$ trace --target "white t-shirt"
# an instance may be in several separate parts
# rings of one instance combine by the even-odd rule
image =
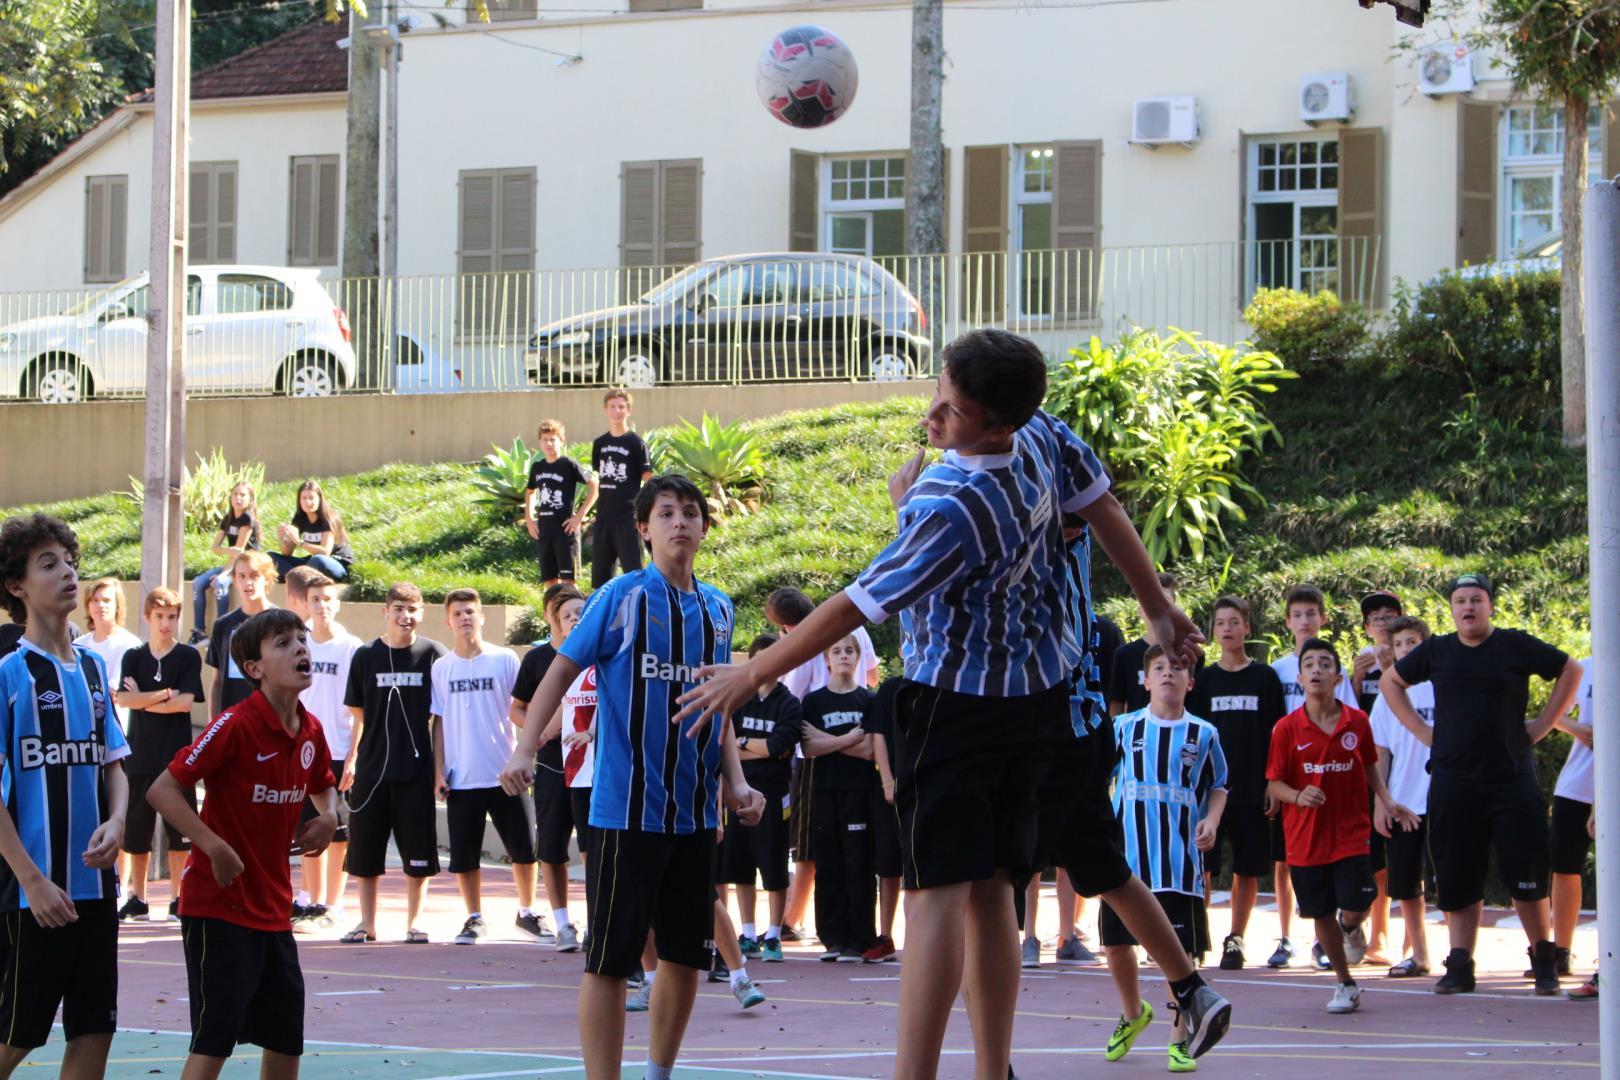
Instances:
[[[1381,696],[1374,704],[1369,718],[1375,744],[1388,750],[1391,758],[1388,781],[1389,792],[1394,801],[1421,815],[1426,813],[1430,777],[1427,768],[1431,750],[1403,725]],[[1434,691],[1432,683],[1424,682],[1408,688],[1407,694],[1418,715],[1432,730],[1434,723]]]
[[[1593,751],[1578,739],[1572,745],[1555,785],[1554,796],[1588,804],[1594,803]],[[1583,675],[1571,714],[1582,723],[1590,725],[1594,724],[1592,672],[1592,658],[1582,660]]]
[[[335,623],[331,639],[324,643],[317,642],[311,634],[307,639],[312,665],[312,685],[300,694],[300,701],[321,724],[333,762],[341,766],[351,747],[353,718],[344,701],[353,655],[364,643]]]
[[[1305,704],[1305,694],[1299,682],[1299,657],[1291,652],[1270,664],[1283,684],[1286,712],[1291,713]],[[1339,683],[1335,695],[1339,702],[1359,710],[1360,706],[1347,673],[1341,671]]]
[[[487,644],[481,654],[472,658],[463,658],[450,651],[434,662],[431,677],[431,712],[440,718],[444,731],[445,782],[455,791],[499,787],[499,776],[515,745],[517,732],[509,720],[510,697],[519,669],[519,661],[512,649]]]
[[[103,661],[109,683],[115,691],[121,691],[123,687],[121,667],[123,657],[126,652],[141,645],[139,637],[123,627],[115,627],[106,639],[99,642],[95,640],[93,632],[87,632],[74,639],[73,644],[87,648]],[[122,725],[127,729],[129,724],[129,713],[127,708],[117,706],[116,711]]]
[[[808,694],[826,686],[828,681],[828,670],[824,654],[818,654],[791,672],[782,680],[789,690],[802,701]],[[860,647],[860,656],[856,676],[857,686],[868,687],[870,673],[878,667],[878,660],[870,636],[864,627],[857,627],[853,633]]]
[[[596,667],[592,665],[579,673],[562,698],[562,717],[559,738],[572,732],[595,732],[597,704]],[[593,786],[595,738],[576,746],[563,745],[564,772],[567,787],[588,789]]]

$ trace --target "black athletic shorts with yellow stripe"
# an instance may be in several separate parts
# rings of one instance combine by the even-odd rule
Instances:
[[[65,1038],[114,1033],[117,1025],[117,942],[119,926],[115,900],[75,900],[76,921],[57,928],[42,928],[31,911],[23,909],[0,913],[5,945],[3,971],[0,975],[0,1043],[19,1049],[35,1049],[46,1043],[60,1006]]]
[[[649,930],[654,932],[658,960],[706,971],[711,965],[714,923],[715,830],[702,828],[688,836],[594,827],[590,827],[587,877],[589,941],[586,952],[585,972],[616,978],[627,978],[640,967],[640,958]]]

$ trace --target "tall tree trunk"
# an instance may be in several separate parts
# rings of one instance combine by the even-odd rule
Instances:
[[[1562,250],[1561,255],[1561,354],[1563,434],[1565,443],[1572,446],[1583,445],[1586,437],[1586,399],[1582,238],[1582,206],[1588,175],[1588,144],[1589,100],[1582,94],[1570,94],[1565,96],[1565,143],[1561,199]]]
[[[351,7],[344,175],[344,205],[341,274],[346,280],[341,301],[350,317],[357,363],[356,382],[361,387],[378,387],[381,303],[376,279],[379,273],[378,217],[379,197],[380,53],[366,38],[366,27],[379,24],[383,5],[372,0],[364,17]]]
[[[913,0],[910,141],[905,210],[905,251],[909,257],[905,276],[921,303],[937,346],[944,324],[945,242],[945,199],[944,150],[942,130],[943,61],[943,0]]]

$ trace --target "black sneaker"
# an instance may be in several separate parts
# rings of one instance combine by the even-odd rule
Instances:
[[[1538,996],[1552,996],[1560,992],[1561,986],[1557,970],[1557,949],[1553,942],[1544,940],[1536,943],[1526,951],[1530,957],[1534,976],[1534,993]]]
[[[515,920],[515,926],[520,931],[537,941],[542,939],[544,929],[538,916],[534,913],[520,913]]]
[[[835,946],[827,945],[825,950],[819,958],[821,962],[835,962],[839,960],[841,954],[841,950]]]
[[[199,627],[193,629],[188,640],[189,645],[196,646],[207,642],[209,637],[206,628]]]
[[[308,917],[310,905],[305,905],[294,900],[291,906],[291,913],[290,917],[292,922],[296,923]]]
[[[118,920],[124,921],[148,916],[150,909],[147,902],[132,893],[117,912]]]
[[[474,945],[487,934],[487,928],[485,922],[481,916],[474,915],[468,918],[460,932],[454,937],[454,943],[458,945]]]
[[[712,964],[707,976],[707,982],[712,983],[729,982],[730,969],[716,950],[713,956]]]
[[[632,990],[636,990],[640,988],[645,981],[645,971],[638,965],[636,970],[626,981],[627,989]],[[587,940],[590,934],[587,932]]]
[[[295,928],[301,931],[313,929],[317,926],[320,919],[327,914],[328,908],[322,904],[311,904],[303,907],[303,914],[294,920]]]
[[[1474,962],[1468,950],[1452,949],[1443,962],[1447,972],[1436,983],[1433,988],[1434,993],[1446,995],[1475,992],[1476,986]]]
[[[1219,969],[1235,971],[1243,969],[1245,961],[1243,937],[1236,935],[1229,935],[1224,939],[1221,959],[1219,965]]]
[[[1572,972],[1570,950],[1559,946],[1556,952],[1556,970],[1559,977],[1570,976]]]
[[[1185,1000],[1172,1003],[1184,1027],[1186,1047],[1193,1058],[1201,1057],[1216,1045],[1227,1032],[1230,1025],[1232,1007],[1228,1000],[1206,984],[1197,987]]]
[[[177,921],[180,916],[178,898],[170,901],[168,908],[168,913],[170,921]]]

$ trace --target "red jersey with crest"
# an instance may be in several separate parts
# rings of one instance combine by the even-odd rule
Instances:
[[[562,700],[562,720],[561,735],[591,731],[595,726],[597,703],[597,668],[593,665],[584,669],[567,690]],[[588,788],[593,787],[595,739],[576,745],[563,747],[565,785],[571,788]]]
[[[257,930],[290,931],[291,886],[290,853],[305,798],[332,787],[331,759],[320,723],[300,704],[298,708],[299,733],[289,737],[263,693],[257,692],[217,716],[192,745],[179,751],[167,769],[183,787],[206,782],[206,794],[200,814],[202,821],[235,851],[245,868],[228,888],[218,886],[209,857],[197,846],[192,847],[180,885],[180,913],[185,916],[215,918]]]
[[[1281,781],[1298,790],[1314,784],[1326,794],[1326,803],[1314,808],[1284,803],[1282,809],[1288,864],[1296,866],[1317,866],[1368,853],[1371,830],[1368,790],[1368,771],[1376,766],[1376,752],[1367,715],[1354,707],[1341,704],[1341,715],[1332,734],[1324,733],[1307,715],[1305,705],[1288,714],[1273,727],[1266,778]]]

